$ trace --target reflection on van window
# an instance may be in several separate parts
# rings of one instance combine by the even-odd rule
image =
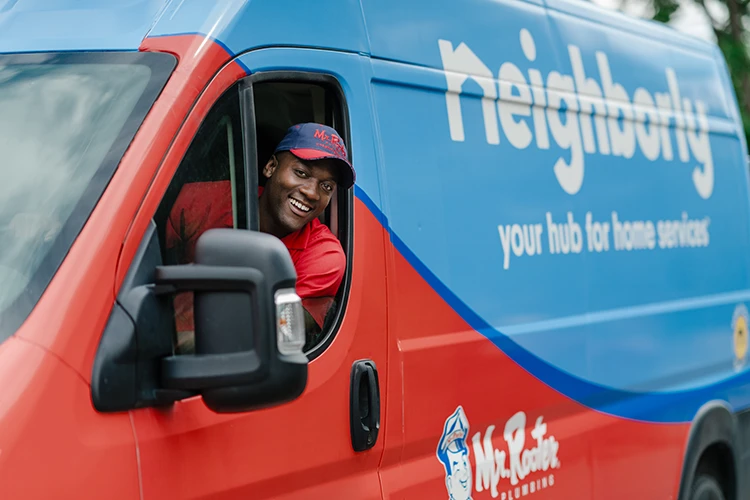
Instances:
[[[67,219],[81,198],[149,82],[151,71],[147,66],[115,64],[31,64],[0,66],[0,230],[0,311],[9,306],[22,292],[46,255]]]

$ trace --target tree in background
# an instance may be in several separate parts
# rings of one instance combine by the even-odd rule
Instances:
[[[726,19],[718,19],[715,13],[707,7],[706,0],[691,0],[701,7],[710,23],[718,44],[726,59],[737,96],[744,126],[745,135],[750,145],[750,59],[747,46],[748,33],[743,22],[747,17],[750,0],[711,0],[723,6],[726,11]],[[653,8],[653,19],[660,22],[668,23],[680,8],[680,3],[675,0],[650,0]]]

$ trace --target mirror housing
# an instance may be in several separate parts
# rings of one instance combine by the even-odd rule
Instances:
[[[278,238],[259,232],[230,229],[211,229],[202,234],[196,245],[195,264],[157,267],[155,275],[156,294],[194,291],[195,355],[171,355],[161,360],[161,386],[166,390],[195,391],[201,395],[206,405],[215,412],[242,412],[271,406],[295,399],[305,390],[307,379],[307,358],[301,349],[280,348],[286,346],[279,330],[291,326],[292,330],[301,326],[304,341],[304,325],[287,324],[298,316],[304,319],[300,302],[293,301],[296,273],[287,249]],[[285,296],[285,304],[275,303],[278,296]],[[277,310],[284,311],[284,318],[277,318]]]

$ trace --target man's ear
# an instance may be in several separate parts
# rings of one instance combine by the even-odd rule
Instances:
[[[275,154],[273,154],[264,167],[262,173],[266,178],[270,178],[278,167],[278,160]]]

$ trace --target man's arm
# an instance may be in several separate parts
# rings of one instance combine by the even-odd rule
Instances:
[[[296,287],[297,293],[302,299],[303,307],[305,308],[306,350],[318,343],[320,336],[326,329],[326,319],[330,311],[335,309],[335,298],[343,278],[346,265],[346,258],[339,242],[331,235],[329,237],[317,242],[313,242],[314,248],[309,248],[303,258],[297,261],[296,268],[298,277]]]

